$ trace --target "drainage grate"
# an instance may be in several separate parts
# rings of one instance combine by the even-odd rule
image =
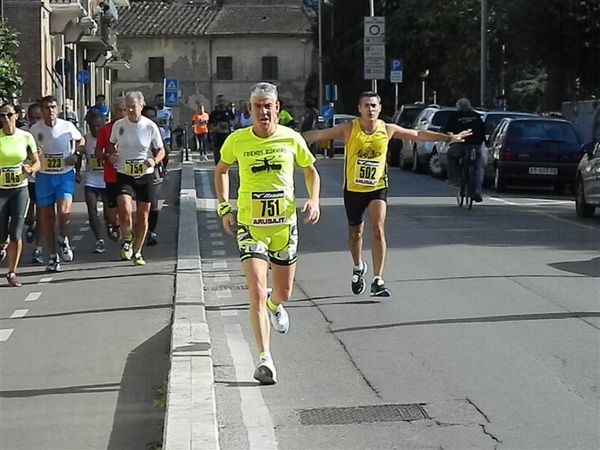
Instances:
[[[231,284],[229,285],[224,285],[204,286],[205,291],[206,290],[217,291],[221,291],[229,289],[229,290],[234,291],[247,290],[247,285],[245,284]]]
[[[301,425],[338,425],[360,423],[391,422],[398,421],[411,421],[425,419],[429,418],[420,404],[394,404],[390,405],[361,406],[355,407],[335,407],[298,410]]]

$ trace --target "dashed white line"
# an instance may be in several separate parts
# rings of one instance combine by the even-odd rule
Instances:
[[[30,310],[26,309],[16,309],[10,317],[12,319],[17,318],[21,318],[25,316],[28,312]]]
[[[213,232],[215,233],[210,233],[210,237],[213,238],[219,238],[223,237],[223,234],[219,232]]]
[[[226,243],[223,241],[212,241],[212,245],[215,246],[222,246]]]
[[[52,277],[44,277],[46,278],[41,278],[38,283],[39,284],[47,284],[52,281]]]
[[[225,317],[230,316],[239,316],[238,311],[232,310],[226,310],[228,311],[223,311],[221,312],[221,316]]]
[[[214,282],[217,284],[222,284],[230,282],[230,276],[228,275],[221,275],[217,277],[215,277]]]
[[[226,289],[218,291],[217,292],[217,298],[221,299],[228,298],[232,298],[232,294],[230,289]]]
[[[10,336],[12,333],[14,329],[0,329],[0,342],[6,341]]]
[[[225,256],[225,254],[226,254],[224,250],[213,250],[212,253],[213,256]]]
[[[42,292],[32,292],[27,296],[25,300],[26,302],[35,301],[39,299],[42,294]]]
[[[207,227],[208,230],[217,230],[218,228],[219,227],[215,224],[208,224]]]
[[[81,227],[80,230],[81,232],[85,232],[89,231],[90,227],[86,226],[85,227]]]
[[[83,236],[81,235],[76,235],[73,237],[73,241],[78,241],[83,239]]]
[[[212,268],[215,269],[226,269],[228,266],[227,262],[213,262],[212,264]]]

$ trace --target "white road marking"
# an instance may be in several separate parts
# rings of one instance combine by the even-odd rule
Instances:
[[[232,294],[230,289],[223,289],[225,290],[221,290],[217,291],[217,298],[221,299],[228,298],[232,298]]]
[[[219,238],[223,237],[223,234],[220,232],[213,232],[215,233],[210,233],[210,237],[213,238]]]
[[[221,316],[225,317],[230,316],[239,316],[238,311],[232,310],[221,311]]]
[[[276,450],[278,446],[274,432],[274,427],[271,415],[264,401],[260,388],[243,387],[239,389],[242,417],[248,434],[249,450]],[[236,375],[236,381],[254,381],[251,377],[254,372],[254,364],[248,343],[244,338],[239,324],[226,324],[225,333],[230,354],[232,358]]]
[[[219,228],[218,225],[214,224],[215,225],[207,225],[207,229],[210,230],[217,230]]]
[[[52,281],[53,278],[51,277],[44,277],[39,280],[38,284],[46,284]]]
[[[221,275],[217,277],[215,277],[214,282],[217,284],[222,284],[230,282],[230,276],[228,275]]]
[[[213,262],[212,264],[212,268],[215,269],[226,269],[228,266],[227,262]]]
[[[90,227],[86,226],[85,227],[81,227],[80,230],[81,232],[85,232],[89,231]]]
[[[14,329],[0,329],[0,342],[6,341],[10,336],[12,333]]]
[[[12,319],[17,318],[21,318],[25,316],[28,312],[30,310],[26,309],[16,309],[10,317]]]
[[[225,256],[225,251],[223,250],[213,250],[212,253],[213,256]]]
[[[76,235],[73,237],[73,241],[78,241],[83,239],[83,236],[81,235]]]
[[[212,241],[212,245],[215,246],[222,246],[226,243],[223,241]]]
[[[39,299],[42,294],[42,292],[32,292],[26,297],[25,301],[27,302],[31,301],[35,301]]]

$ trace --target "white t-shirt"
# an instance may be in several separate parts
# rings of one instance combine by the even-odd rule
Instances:
[[[30,130],[41,150],[40,158],[41,166],[40,173],[54,175],[66,173],[73,170],[74,166],[66,165],[65,159],[71,155],[73,149],[72,142],[81,140],[82,136],[78,129],[70,122],[57,117],[56,124],[52,127],[47,126],[42,119],[35,123]]]
[[[140,166],[148,159],[153,157],[152,149],[161,149],[164,145],[158,127],[153,121],[143,116],[141,116],[138,122],[132,122],[126,117],[115,122],[113,126],[110,138],[110,142],[115,145],[118,153],[118,159],[116,167],[118,172],[124,174],[137,177],[154,172],[154,167]]]
[[[239,122],[240,128],[243,128],[254,125],[253,124],[253,120],[251,115],[247,118],[245,117],[243,113],[242,113],[239,118]]]
[[[173,117],[172,109],[164,107],[160,109],[156,108],[156,120],[160,128],[162,133],[163,139],[168,140],[171,138],[171,132],[169,127],[170,121]]]
[[[97,138],[88,133],[86,136],[85,153],[85,186],[97,188],[105,188],[104,175],[103,160],[96,160],[95,153]]]

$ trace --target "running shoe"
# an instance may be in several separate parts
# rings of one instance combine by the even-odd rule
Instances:
[[[28,227],[26,231],[26,239],[27,243],[31,243],[34,241],[35,233],[35,229],[31,227]]]
[[[60,265],[59,258],[57,254],[55,254],[49,258],[48,265],[46,268],[47,273],[48,272],[58,272],[61,270]]]
[[[157,235],[158,234],[154,232],[150,232],[148,235],[146,243],[146,245],[152,246],[158,244]]]
[[[3,245],[0,249],[0,261],[2,261],[6,258],[7,254],[7,250],[5,245]]]
[[[116,242],[120,239],[120,227],[118,226],[113,226],[112,224],[108,224],[107,227],[107,236],[112,240]]]
[[[378,278],[372,282],[370,296],[385,297],[390,297],[391,294],[389,290],[385,287],[383,278]]]
[[[476,192],[473,196],[473,201],[477,203],[481,203],[483,200],[481,194],[477,193]]]
[[[98,239],[95,247],[94,253],[103,253],[106,251],[105,247],[105,243],[103,239]]]
[[[277,383],[276,374],[276,370],[272,358],[269,356],[263,356],[260,360],[255,370],[254,374],[254,378],[262,385],[271,385]]]
[[[284,334],[289,331],[289,316],[282,304],[278,304],[276,311],[272,311],[268,306],[267,309],[269,313],[271,323],[274,329],[280,333]],[[272,295],[272,290],[268,288],[268,299],[270,299]]]
[[[69,240],[68,237],[65,237],[63,242],[59,244],[59,249],[62,260],[66,262],[71,262],[73,259],[73,252],[69,244]]]
[[[132,244],[131,242],[125,241],[122,245],[120,253],[121,260],[126,261],[124,260],[129,260],[131,259],[133,255],[133,251]]]
[[[362,261],[362,270],[353,269],[352,279],[351,288],[352,286],[352,291],[355,295],[359,295],[365,292],[366,288],[366,282],[364,277],[367,273],[368,269],[368,264],[364,261]]]
[[[35,264],[43,264],[44,262],[42,252],[42,250],[37,248],[35,249],[34,250],[32,256],[32,262]]]
[[[10,287],[20,287],[23,285],[22,284],[18,279],[15,273],[13,272],[6,274],[6,276],[7,280]]]
[[[141,265],[145,265],[146,263],[140,251],[134,255],[132,260],[134,265],[140,266]]]

